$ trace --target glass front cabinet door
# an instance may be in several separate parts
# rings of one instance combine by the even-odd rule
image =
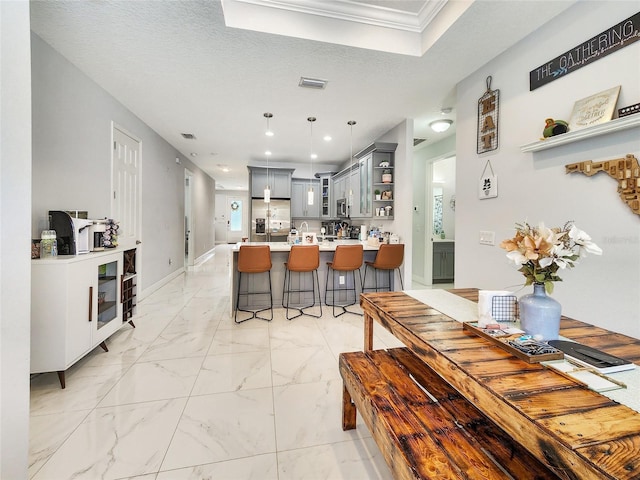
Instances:
[[[122,262],[115,259],[112,261],[107,257],[102,262],[98,262],[97,268],[95,273],[97,281],[94,285],[93,301],[95,306],[92,311],[95,315],[96,322],[95,326],[97,334],[96,340],[100,342],[107,338],[119,328],[122,324],[121,282],[120,281],[122,273]]]

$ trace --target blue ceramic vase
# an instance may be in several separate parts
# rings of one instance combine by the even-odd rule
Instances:
[[[546,294],[545,287],[542,283],[536,283],[532,294],[522,296],[519,300],[519,307],[521,327],[527,334],[531,335],[538,340],[551,340],[558,339],[560,325],[561,309],[560,303]]]

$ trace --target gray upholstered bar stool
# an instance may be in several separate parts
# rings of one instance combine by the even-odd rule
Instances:
[[[238,269],[238,283],[236,299],[236,305],[234,319],[235,323],[240,323],[255,318],[268,321],[273,320],[273,303],[270,272],[272,265],[270,247],[267,245],[243,245],[239,247],[237,271]],[[268,283],[269,290],[253,292],[249,291],[249,285],[250,281],[247,281],[247,290],[241,294],[242,273],[249,274],[254,274],[267,273],[269,284]],[[269,294],[269,307],[261,309],[243,309],[239,307],[240,296],[266,295]],[[252,313],[251,317],[240,320],[237,319],[238,311]],[[270,318],[259,316],[258,313],[262,312],[270,309]]]
[[[402,290],[404,289],[400,267],[403,263],[404,251],[404,244],[381,244],[375,258],[374,262],[366,261],[363,284],[363,290],[390,291],[391,289],[392,272],[397,270],[399,275]],[[375,287],[365,287],[366,281],[367,271],[369,267],[374,268]],[[378,286],[378,270],[387,271],[388,275],[388,282],[386,286]]]
[[[362,278],[360,273],[360,269],[363,263],[363,246],[360,244],[356,245],[337,245],[332,262],[327,262],[328,267],[325,288],[325,305],[331,305],[333,316],[337,317],[345,313],[352,313],[362,315],[361,313],[348,311],[346,307],[358,303],[357,287],[355,273],[357,270],[360,283],[360,287],[362,291]],[[336,288],[336,272],[345,274],[344,288],[339,288],[340,282],[338,282],[338,288]],[[345,292],[346,296],[346,303],[338,304],[336,301],[336,297],[339,292]],[[353,282],[353,287],[349,287],[348,274],[350,271]],[[349,292],[353,291],[354,301],[349,303]],[[331,288],[329,288],[328,283],[329,276],[333,277]],[[340,307],[342,311],[336,315],[336,307]],[[331,292],[331,302],[328,301],[328,292]]]
[[[318,245],[293,245],[290,250],[287,262],[285,262],[285,276],[284,280],[282,305],[286,310],[286,319],[291,320],[302,315],[307,315],[319,319],[322,315],[322,307],[320,289],[317,270],[319,266],[319,249]],[[295,307],[290,306],[290,297],[291,293],[300,293],[312,292],[313,303],[310,305]],[[317,284],[318,294],[318,303],[320,307],[320,315],[304,312],[305,309],[314,307],[316,304],[315,290]],[[303,288],[303,273],[310,273],[312,282],[311,289],[307,289]],[[291,281],[293,272],[298,273],[298,284],[299,288],[296,290],[292,290]],[[289,318],[289,309],[297,310],[299,313]]]

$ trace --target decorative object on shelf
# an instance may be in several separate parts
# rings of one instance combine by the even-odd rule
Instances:
[[[106,224],[105,231],[103,234],[103,242],[105,248],[114,248],[118,246],[118,242],[117,237],[119,228],[119,224],[115,220],[111,219],[106,219]]]
[[[615,159],[606,161],[596,162],[591,161],[591,160],[565,165],[566,173],[572,173],[579,172],[588,176],[592,176],[599,172],[603,171],[618,182],[618,186],[617,191],[621,199],[635,214],[640,215],[640,165],[638,160],[633,154],[628,154],[623,158]]]
[[[555,120],[552,118],[547,118],[545,121],[545,126],[543,130],[543,137],[547,138],[565,133],[570,129],[567,122],[563,120]]]
[[[384,200],[392,200],[392,191],[390,190],[386,190],[381,193],[381,199]]]
[[[479,198],[482,199],[494,198],[498,196],[498,187],[497,176],[494,174],[490,160],[487,160],[479,181]],[[487,173],[487,168],[488,166],[491,174]]]
[[[492,77],[488,76],[486,80],[487,91],[480,97],[478,104],[477,144],[477,153],[480,154],[495,150],[499,147],[498,138],[499,102],[499,90],[491,90],[491,85]]]
[[[392,181],[392,174],[390,169],[384,169],[382,175],[382,183],[391,183]]]
[[[546,62],[530,72],[530,91],[563,77],[576,70],[608,55],[639,40],[638,31],[640,31],[640,12],[639,12],[624,20],[551,60]]]
[[[374,191],[375,197],[376,200],[380,200],[381,198],[381,193],[379,189],[377,189]]]
[[[637,104],[630,105],[626,107],[619,108],[618,111],[618,117],[621,118],[634,114],[636,114],[640,113],[640,103],[635,103]]]
[[[591,237],[579,229],[570,221],[562,227],[547,228],[542,222],[536,227],[532,227],[528,223],[516,224],[516,234],[513,238],[502,240],[500,247],[508,251],[507,256],[519,269],[526,279],[525,285],[534,285],[534,293],[520,297],[519,305],[521,326],[526,333],[537,339],[556,339],[558,335],[561,310],[560,304],[545,294],[553,292],[553,282],[562,280],[557,273],[559,269],[572,268],[576,265],[578,259],[589,253],[601,255],[603,251],[591,241]]]
[[[379,167],[384,168],[386,168],[390,166],[390,162],[386,161],[384,161],[379,164]]]
[[[570,127],[573,131],[610,121],[614,112],[621,87],[617,86],[590,96],[575,102],[569,123]]]

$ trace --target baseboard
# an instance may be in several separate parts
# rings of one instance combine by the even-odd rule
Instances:
[[[138,300],[139,302],[159,289],[179,276],[184,274],[184,266],[150,286],[142,290],[138,294]]]

